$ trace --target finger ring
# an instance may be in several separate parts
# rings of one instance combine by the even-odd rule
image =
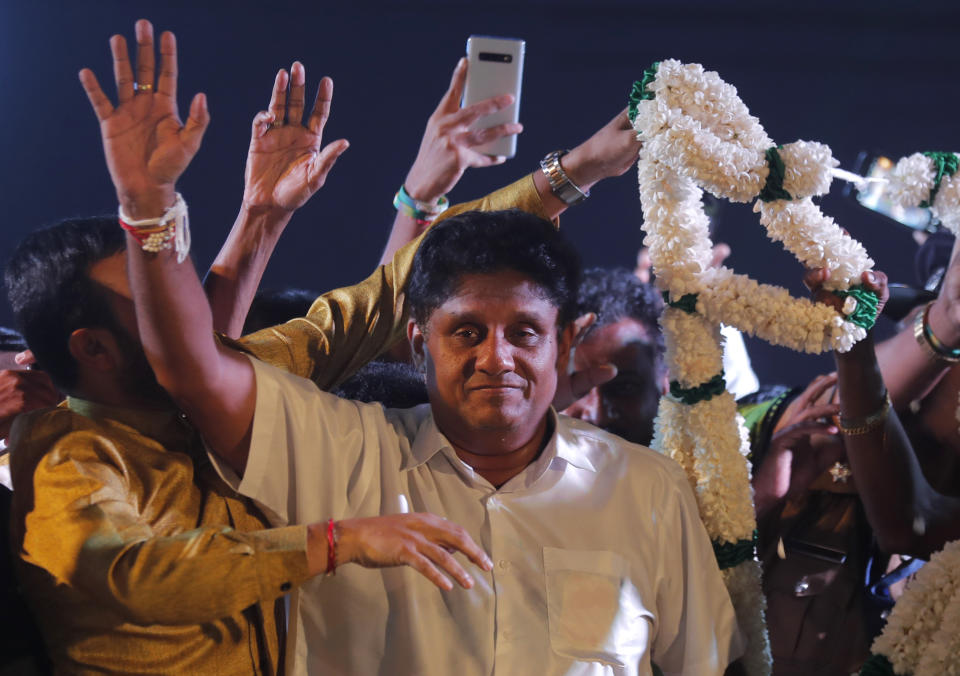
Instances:
[[[140,92],[147,92],[152,91],[154,85],[146,83],[135,83],[134,87],[135,91]]]
[[[280,127],[284,126],[284,122],[280,120],[276,120],[270,124],[270,128],[280,128]]]

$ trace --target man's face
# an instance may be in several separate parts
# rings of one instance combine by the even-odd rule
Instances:
[[[91,266],[89,276],[99,291],[107,298],[115,323],[115,327],[109,327],[122,357],[123,367],[118,370],[117,377],[124,390],[132,394],[132,403],[166,403],[170,398],[157,382],[140,342],[135,310],[127,274],[125,253],[121,252],[101,260]]]
[[[565,410],[565,414],[584,420],[635,443],[649,444],[653,433],[653,426],[659,398],[663,391],[665,384],[658,373],[656,357],[656,346],[645,326],[637,320],[626,318],[593,330],[575,350],[574,367],[577,371],[593,365],[613,363],[619,371],[614,379],[592,390]]]
[[[457,446],[473,453],[493,453],[508,452],[530,441],[543,421],[556,390],[558,367],[565,368],[569,347],[570,329],[558,334],[557,319],[558,311],[539,286],[519,272],[504,271],[490,274],[467,274],[462,276],[458,290],[429,316],[425,332],[411,324],[410,333],[414,354],[424,360],[430,401],[438,427]]]

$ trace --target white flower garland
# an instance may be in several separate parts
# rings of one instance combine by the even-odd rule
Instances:
[[[696,295],[696,308],[667,307],[661,318],[667,349],[667,361],[678,395],[661,398],[652,447],[672,457],[685,469],[695,490],[702,519],[715,546],[749,546],[756,528],[750,479],[748,436],[730,393],[713,391],[717,374],[722,374],[721,322],[779,345],[812,352],[834,349],[846,351],[866,332],[828,306],[792,298],[785,289],[758,283],[727,268],[710,268],[712,245],[701,200],[703,188],[722,198],[745,202],[765,194],[771,177],[767,151],[774,145],[729,84],[700,66],[671,60],[659,63],[655,73],[645,73],[646,99],[637,101],[634,127],[644,142],[638,162],[638,179],[644,215],[645,239],[658,285],[674,303],[691,293]],[[828,191],[837,164],[826,145],[798,141],[779,150],[784,169],[778,192],[755,206],[770,237],[781,243],[807,266],[829,268],[831,289],[848,289],[874,264],[861,245],[847,235],[809,199]],[[744,662],[749,674],[770,674],[772,662],[766,630],[758,561],[749,556],[722,571],[748,645]]]
[[[920,569],[892,610],[885,628],[872,647],[873,652],[888,657],[896,674],[919,676],[960,675],[960,570],[960,540],[946,544],[943,550],[933,555],[928,563]]]
[[[935,185],[936,171],[934,160],[923,153],[916,153],[899,160],[889,177],[889,194],[892,202],[904,207],[916,207],[930,200],[930,194]],[[930,208],[932,215],[939,220],[941,224],[955,235],[960,236],[960,172],[952,176],[943,175],[940,184]]]

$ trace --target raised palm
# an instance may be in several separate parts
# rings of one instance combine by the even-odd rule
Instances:
[[[204,94],[197,94],[191,104],[190,115],[185,126],[179,119],[176,100],[177,61],[175,37],[167,31],[161,37],[161,64],[159,78],[155,78],[153,27],[148,21],[142,20],[136,23],[137,51],[136,86],[125,39],[117,34],[110,39],[118,99],[116,108],[103,92],[94,74],[88,68],[80,71],[80,78],[100,123],[102,140],[109,170],[122,204],[129,195],[150,193],[172,195],[174,185],[198,150],[209,119]]]
[[[334,141],[321,149],[323,128],[329,115],[334,83],[328,78],[322,78],[314,106],[306,125],[301,124],[304,107],[305,73],[302,64],[295,62],[289,75],[282,69],[276,77],[269,110],[259,113],[254,119],[245,177],[244,203],[248,208],[292,211],[302,206],[324,183],[329,172],[336,160],[349,146],[345,140]],[[289,99],[287,95],[288,79],[290,83]]]

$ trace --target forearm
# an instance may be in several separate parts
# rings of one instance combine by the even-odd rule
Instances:
[[[383,266],[392,260],[399,249],[422,234],[428,226],[421,225],[411,216],[402,211],[398,210],[381,258],[379,264]]]
[[[177,263],[177,254],[171,250],[150,253],[143,251],[139,242],[128,234],[127,249],[128,272],[135,306],[137,323],[144,351],[159,383],[193,422],[209,446],[242,475],[245,465],[255,404],[255,383],[251,366],[247,358],[221,345],[215,340],[211,310],[192,263]],[[156,215],[157,207],[134,206],[139,211],[147,213],[146,218]]]
[[[233,338],[239,337],[251,304],[269,260],[280,237],[292,214],[282,210],[252,210],[243,205],[224,244],[206,276],[204,286],[212,313],[214,330]]]
[[[893,337],[876,346],[876,356],[894,406],[899,411],[905,410],[913,401],[922,399],[939,381],[947,371],[950,364],[944,361],[936,359],[919,344],[914,334],[913,321]],[[942,304],[939,300],[931,306],[928,317],[935,335],[953,345],[960,344],[960,332],[953,331],[942,310]]]
[[[103,545],[100,538],[93,538],[79,553],[74,583],[130,621],[139,624],[199,624],[234,615],[254,603],[271,601],[322,570],[319,555],[313,567],[308,556],[308,527],[293,526],[240,534],[227,528],[206,527],[168,537],[154,537],[134,542]],[[325,556],[325,543],[320,554]]]
[[[895,412],[890,410],[885,421],[866,433],[844,435],[846,450],[865,510],[883,549],[904,553],[924,554],[943,545],[944,530],[956,516],[955,505],[947,504],[959,502],[936,493],[925,479],[916,456]],[[868,337],[847,353],[836,355],[841,414],[847,420],[863,419],[883,408],[884,379],[873,351],[872,337]]]

